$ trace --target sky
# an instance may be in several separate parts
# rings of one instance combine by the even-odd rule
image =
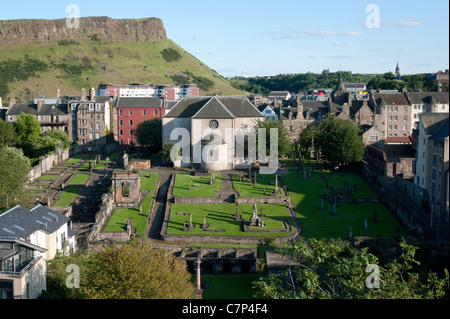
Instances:
[[[449,0],[419,0],[333,0],[312,1],[298,0],[194,0],[148,1],[58,0],[22,0],[10,1],[0,0],[0,20],[25,19],[55,19],[66,18],[74,12],[66,12],[67,7],[72,4],[77,5],[81,17],[106,16],[117,19],[124,18],[128,19],[154,17],[162,19],[169,38],[224,77],[241,76],[271,76],[282,74],[314,72],[319,73],[328,68],[330,72],[349,71],[356,73],[377,73],[394,72],[398,61],[402,74],[432,73],[449,68]]]

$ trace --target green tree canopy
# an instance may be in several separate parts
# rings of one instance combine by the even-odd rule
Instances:
[[[259,297],[281,299],[424,299],[448,298],[449,273],[447,268],[443,270],[443,278],[439,278],[437,274],[429,271],[423,275],[413,268],[420,263],[415,259],[416,247],[407,244],[403,239],[399,244],[396,256],[385,261],[370,253],[367,248],[357,249],[351,246],[349,242],[337,240],[300,239],[293,245],[280,248],[281,255],[290,255],[299,265],[282,274],[272,275],[261,279],[255,283]]]
[[[277,129],[278,133],[278,157],[284,157],[290,154],[292,150],[292,144],[288,137],[288,133],[286,129],[281,122],[259,120],[257,124],[258,128],[265,129],[266,131],[266,137],[265,141],[260,138],[259,134],[257,134],[257,139],[258,151],[260,143],[265,143],[266,153],[269,156],[271,156],[270,149],[271,129]],[[258,153],[258,157],[262,156]]]
[[[319,133],[317,136],[322,155],[331,163],[343,164],[344,165],[354,162],[358,162],[361,160],[364,153],[364,146],[362,139],[359,135],[359,131],[353,121],[338,118],[334,116],[329,116],[323,119],[319,127]]]
[[[5,146],[0,148],[0,212],[18,205],[27,206],[27,200],[25,188],[28,182],[28,173],[31,167],[30,160],[24,155],[22,150],[14,147]]]
[[[68,137],[64,132],[60,130],[54,129],[55,130],[50,130],[43,133],[42,134],[43,137],[48,137],[54,140],[56,144],[62,143],[63,145],[63,149],[65,150],[70,148],[71,144],[71,142]]]
[[[58,297],[63,298],[98,299],[187,299],[193,297],[194,285],[190,282],[191,276],[187,270],[186,263],[163,250],[153,248],[147,243],[140,242],[121,246],[115,246],[98,253],[79,253],[73,256],[61,256],[51,261],[49,267],[48,290],[42,297],[47,298]],[[75,264],[79,266],[80,272],[80,288],[74,291],[66,288],[65,283],[68,275],[65,270],[68,264]]]
[[[41,132],[40,124],[34,116],[30,114],[26,114],[22,113],[17,120],[16,129],[16,133],[20,141],[20,144],[23,145],[29,143],[38,138]]]
[[[15,131],[14,125],[12,123],[4,121],[0,119],[0,148],[4,146],[13,146],[17,144],[18,143],[18,139],[16,134]]]
[[[160,151],[162,146],[162,123],[161,119],[153,119],[151,120],[145,121],[138,124],[138,128],[135,132],[136,139],[138,144],[145,146],[149,146],[151,151],[156,153]]]

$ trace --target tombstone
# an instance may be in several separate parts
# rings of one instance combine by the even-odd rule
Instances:
[[[275,192],[278,192],[278,174],[275,173]]]
[[[334,201],[332,206],[332,210],[331,215],[333,216],[337,216],[337,210],[336,212],[337,205],[337,201]]]
[[[364,224],[363,228],[367,230],[369,227],[368,226],[368,222],[366,218]]]
[[[205,232],[209,227],[209,226],[206,222],[206,216],[204,216],[203,223],[201,226],[201,230],[202,228]]]
[[[321,206],[320,211],[323,211],[321,212],[325,211],[324,206],[324,200],[322,197],[321,202]]]
[[[194,224],[193,226],[192,219],[192,214],[189,214],[189,228],[193,228]]]
[[[183,226],[182,231],[185,232],[189,231],[189,229],[186,225],[186,222],[184,222]]]
[[[372,222],[377,223],[379,222],[378,215],[378,213],[375,209],[373,220],[372,218]]]
[[[353,238],[352,231],[352,227],[349,227],[349,232],[348,239],[350,242]]]
[[[303,170],[303,179],[307,179],[307,175],[306,170]]]
[[[128,165],[128,158],[129,158],[128,154],[124,151],[124,154],[122,158],[123,160],[123,169],[126,169]]]
[[[312,169],[308,170],[308,178],[311,178],[312,174]]]
[[[262,218],[257,215],[257,206],[255,203],[253,209],[253,214],[251,218],[250,219],[250,226],[260,227],[264,227],[264,222],[263,224]]]
[[[139,212],[141,212],[142,214],[143,208],[141,203],[139,207]]]
[[[215,181],[214,175],[212,174],[211,173],[210,184],[210,185],[214,185]]]

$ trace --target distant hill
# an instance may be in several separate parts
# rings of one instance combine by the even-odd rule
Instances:
[[[57,20],[22,20],[0,21],[0,94],[5,104],[11,98],[24,102],[30,101],[39,96],[55,96],[58,88],[62,95],[79,95],[82,88],[97,87],[100,83],[123,84],[138,83],[151,84],[198,83],[202,95],[238,95],[246,93],[231,86],[230,82],[204,64],[166,37],[166,33],[162,21],[154,18],[134,20],[116,20],[105,17],[81,18],[80,29],[68,29],[65,24],[65,19]]]

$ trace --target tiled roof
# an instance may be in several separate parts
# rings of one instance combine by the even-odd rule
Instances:
[[[198,118],[220,118],[224,116],[228,118],[229,116],[234,117],[264,117],[262,113],[246,98],[241,96],[231,96],[227,97],[219,96],[213,97],[185,97],[172,108],[164,117],[169,118],[191,118],[195,116]],[[211,107],[206,108],[200,113],[199,113],[208,103]]]
[[[437,133],[446,121],[448,122],[449,114],[447,113],[422,113],[424,114],[420,114],[420,121],[422,124],[427,135],[432,135]]]
[[[53,233],[70,220],[70,219],[65,216],[46,207],[40,205],[30,210],[29,210],[21,206],[17,206],[1,214],[0,215],[0,237],[6,237],[23,238],[28,236],[38,230],[44,231],[48,233]]]
[[[67,115],[68,113],[67,105],[65,104],[58,105],[52,104],[46,104],[42,105],[39,111],[37,109],[37,105],[33,104],[14,104],[6,113],[6,115],[19,115],[23,113],[25,114],[38,115]]]
[[[117,101],[117,108],[161,108],[163,105],[163,100],[159,98],[151,97],[119,97]]]
[[[433,99],[439,104],[449,104],[449,92],[407,92],[407,97],[411,104],[431,104],[431,100]]]

